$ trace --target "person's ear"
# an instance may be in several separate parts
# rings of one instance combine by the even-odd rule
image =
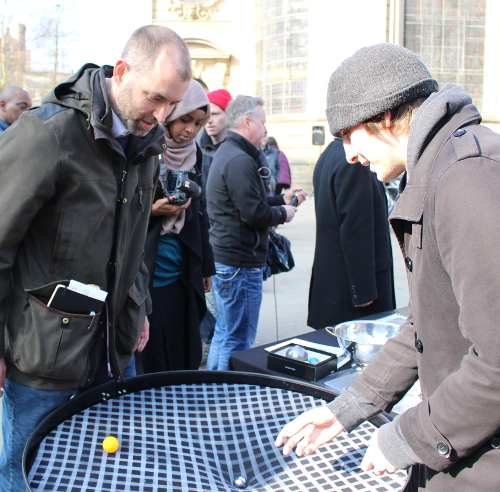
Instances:
[[[385,126],[388,130],[391,128],[392,124],[392,116],[390,111],[388,109],[384,114],[384,122]]]
[[[130,72],[130,67],[126,61],[122,59],[120,59],[116,62],[113,73],[113,78],[115,82],[119,85],[123,82],[123,78],[126,74]]]
[[[0,100],[0,109],[2,112],[5,111],[7,101],[3,100]]]

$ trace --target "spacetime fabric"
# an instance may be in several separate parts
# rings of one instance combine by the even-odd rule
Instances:
[[[175,385],[137,391],[93,405],[61,423],[42,440],[28,474],[32,491],[142,491],[146,492],[171,491],[298,491],[385,491],[400,490],[406,479],[406,473],[378,476],[358,468],[375,426],[367,422],[350,434],[343,434],[311,456],[299,458],[294,455],[286,457],[273,445],[277,435],[286,423],[308,409],[324,404],[323,400],[288,390],[247,384],[176,384]],[[121,445],[116,453],[110,455],[102,449],[102,440],[109,436],[115,436]]]

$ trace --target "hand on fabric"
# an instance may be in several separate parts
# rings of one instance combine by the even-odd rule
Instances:
[[[293,206],[289,205],[284,205],[283,208],[285,209],[286,213],[286,218],[285,222],[290,222],[294,217],[297,210],[297,208]]]
[[[274,444],[278,447],[285,443],[283,450],[283,455],[288,455],[296,445],[296,456],[308,455],[312,454],[318,447],[332,440],[344,430],[343,426],[338,422],[333,414],[325,405],[308,411],[304,413],[286,425],[281,431]]]
[[[210,292],[212,285],[212,277],[205,277],[203,278],[204,292],[206,293]]]
[[[298,201],[297,207],[298,206],[306,199],[307,193],[300,187],[294,187],[289,189],[284,193],[283,197],[286,204],[289,205],[291,201],[295,195],[296,192],[301,192],[297,195]]]
[[[175,205],[169,202],[168,198],[163,198],[158,200],[152,205],[152,209],[151,214],[153,216],[157,216],[161,215],[165,216],[172,215],[177,215],[181,210],[185,210],[190,206],[191,202],[191,198],[189,198],[187,202],[183,205]]]
[[[360,468],[365,471],[373,470],[376,475],[380,475],[386,472],[390,474],[394,473],[397,469],[384,457],[378,445],[378,437],[379,429],[376,429],[372,436],[364,458],[361,463]]]
[[[147,315],[145,318],[143,327],[141,333],[134,349],[134,351],[142,352],[144,349],[149,339],[149,325],[150,327],[149,321]]]
[[[3,395],[3,389],[5,385],[6,375],[6,366],[3,358],[0,358],[0,399]]]

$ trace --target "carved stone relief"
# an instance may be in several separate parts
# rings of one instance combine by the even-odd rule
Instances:
[[[218,11],[218,7],[226,0],[171,0],[171,6],[168,10],[178,15],[181,19],[192,20],[210,20],[213,13]]]

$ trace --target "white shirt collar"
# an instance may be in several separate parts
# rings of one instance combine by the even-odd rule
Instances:
[[[130,132],[121,120],[117,115],[112,108],[110,108],[112,113],[112,127],[111,131],[114,137],[117,138],[125,136],[131,133]],[[110,78],[106,78],[106,87],[109,93]]]

